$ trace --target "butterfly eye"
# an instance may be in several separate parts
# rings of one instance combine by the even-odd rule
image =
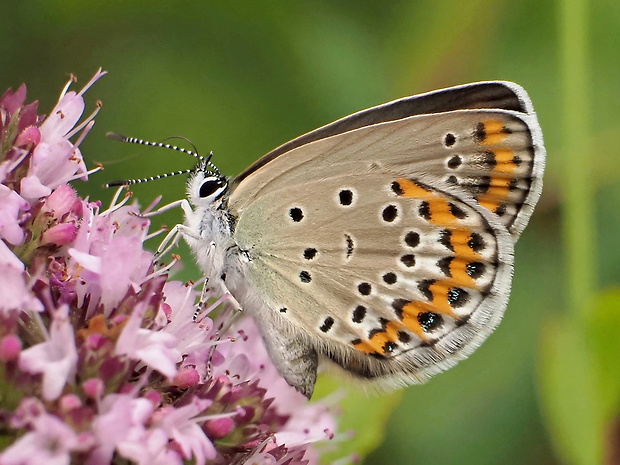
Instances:
[[[205,180],[202,184],[199,191],[199,196],[202,198],[208,197],[210,196],[220,189],[224,187],[223,182],[219,179],[210,178]]]

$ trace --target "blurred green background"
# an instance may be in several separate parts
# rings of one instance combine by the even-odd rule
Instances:
[[[0,16],[0,88],[14,87],[26,81],[30,99],[39,98],[41,112],[50,111],[70,72],[79,77],[78,89],[101,66],[110,73],[86,94],[90,110],[98,98],[104,105],[94,129],[81,147],[89,166],[101,161],[107,168],[88,183],[76,183],[81,193],[108,203],[113,193],[99,187],[111,179],[147,176],[193,166],[193,160],[181,154],[120,144],[103,137],[108,130],[157,141],[170,136],[187,136],[201,152],[215,151],[214,161],[224,173],[235,174],[268,150],[296,136],[352,112],[402,96],[476,80],[507,79],[523,85],[531,95],[544,132],[548,154],[545,189],[537,211],[516,248],[516,269],[510,306],[497,332],[471,358],[426,384],[385,396],[352,394],[344,401],[344,430],[354,426],[359,434],[324,461],[358,451],[366,464],[577,464],[620,463],[620,295],[614,288],[620,280],[620,156],[620,3],[616,0],[575,1],[505,0],[398,1],[368,0],[274,2],[266,1],[113,1],[27,0],[4,2]],[[165,203],[184,197],[184,176],[135,187],[134,194],[144,206],[161,192]],[[186,261],[180,280],[198,277],[187,250],[180,250]],[[182,220],[179,210],[155,221],[171,225]]]

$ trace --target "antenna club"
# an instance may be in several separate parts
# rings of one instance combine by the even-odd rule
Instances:
[[[127,137],[117,133],[111,132],[107,132],[106,135],[107,138],[118,141],[123,142],[127,140]]]
[[[117,181],[113,181],[103,184],[103,187],[106,188],[116,187],[127,186],[131,184],[130,180],[115,180]]]

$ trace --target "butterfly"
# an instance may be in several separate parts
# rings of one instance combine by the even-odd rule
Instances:
[[[545,158],[541,128],[526,91],[515,83],[498,81],[473,83],[404,98],[352,114],[301,136],[271,151],[233,179],[225,176],[207,159],[195,168],[186,188],[191,208],[185,208],[185,226],[181,229],[211,289],[230,295],[240,308],[253,316],[276,368],[288,383],[310,399],[320,365],[337,368],[356,380],[387,387],[420,383],[470,355],[498,325],[506,307],[511,286],[514,245],[528,221],[541,192]]]

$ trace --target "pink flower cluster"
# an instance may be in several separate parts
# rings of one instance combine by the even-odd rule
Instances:
[[[142,248],[150,225],[135,205],[127,205],[128,196],[104,210],[100,203],[79,198],[68,182],[89,177],[78,146],[93,125],[96,112],[78,124],[84,110],[83,93],[105,73],[99,71],[80,92],[69,91],[70,81],[48,118],[37,115],[37,102],[25,105],[26,89],[23,84],[16,92],[8,91],[0,98],[0,400],[0,434],[6,447],[0,454],[0,465],[53,464],[159,464],[208,463],[297,464],[318,462],[317,442],[332,439],[335,429],[334,417],[323,403],[309,403],[280,377],[269,360],[254,324],[248,318],[235,327],[233,338],[217,339],[210,313],[197,323],[193,319],[197,295],[192,286],[169,280],[165,270],[154,263],[152,254]]]

